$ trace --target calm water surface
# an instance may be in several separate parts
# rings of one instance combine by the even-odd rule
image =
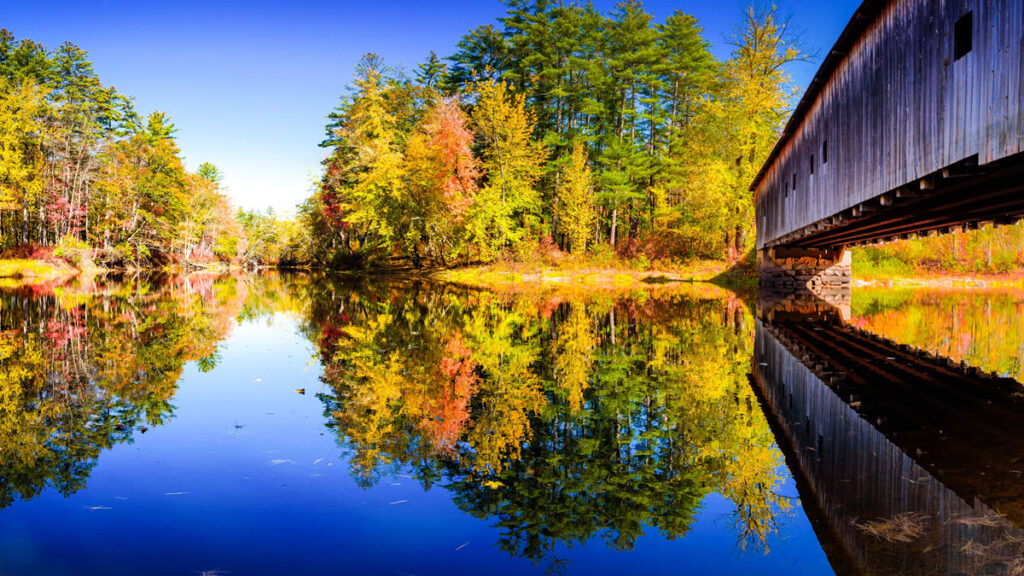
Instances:
[[[1023,550],[1024,503],[1017,403],[1024,337],[1021,293],[856,292],[846,302],[769,305],[710,286],[679,286],[651,295],[496,294],[410,281],[347,281],[285,274],[90,283],[0,290],[0,575],[325,574],[640,574],[1013,573]]]

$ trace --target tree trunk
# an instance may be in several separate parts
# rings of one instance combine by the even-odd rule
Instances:
[[[612,217],[610,233],[610,245],[614,251],[616,245],[617,223],[617,214],[618,210],[617,207],[612,210]]]

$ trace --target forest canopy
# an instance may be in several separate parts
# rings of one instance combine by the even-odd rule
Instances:
[[[662,259],[736,255],[749,248],[754,214],[748,185],[770,151],[789,112],[794,94],[785,65],[805,58],[795,34],[773,6],[745,8],[730,40],[733,49],[728,61],[715,60],[697,18],[678,11],[659,23],[635,0],[622,1],[608,14],[589,4],[507,0],[507,13],[496,24],[479,26],[462,37],[454,54],[442,59],[433,53],[412,72],[385,63],[377,54],[367,54],[357,65],[353,84],[330,115],[324,146],[330,150],[318,188],[300,209],[301,225],[310,232],[310,257],[337,266],[379,267],[401,260],[418,267],[519,257],[555,248],[572,253],[605,252]]]

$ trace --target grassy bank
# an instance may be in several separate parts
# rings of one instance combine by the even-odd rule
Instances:
[[[13,279],[24,279],[49,280],[77,275],[80,271],[61,259],[47,260],[13,258],[11,259],[0,259],[0,278]]]
[[[566,259],[556,262],[534,263],[500,262],[484,265],[443,270],[434,275],[441,280],[476,287],[502,289],[520,286],[556,286],[585,288],[632,289],[637,288],[650,289],[679,282],[712,282],[732,286],[747,287],[756,285],[756,276],[747,260],[732,262],[721,260],[699,260],[679,264],[651,266],[644,262],[620,260]]]
[[[930,288],[1024,288],[1024,272],[1018,272],[1007,274],[955,274],[933,273],[891,274],[887,275],[867,274],[859,274],[855,267],[853,285],[858,287]]]

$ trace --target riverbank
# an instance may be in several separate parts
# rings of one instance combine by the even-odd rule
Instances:
[[[81,271],[62,259],[40,259],[13,258],[9,259],[0,259],[0,279],[32,279],[42,281],[47,281],[67,277],[72,277],[80,273]]]
[[[241,269],[237,266],[221,263],[216,263],[208,266],[143,268],[121,268],[113,269],[96,266],[90,261],[75,264],[63,258],[54,256],[46,258],[0,258],[0,280],[9,281],[17,281],[21,284],[52,283],[56,281],[67,280],[81,275],[88,276],[110,273],[143,274],[152,272],[169,273],[207,272],[216,273],[225,273]]]
[[[1005,274],[931,274],[908,276],[897,275],[887,276],[858,276],[855,272],[853,282],[853,287],[898,288],[938,288],[961,289],[1008,288],[1024,288],[1024,271]]]
[[[722,260],[701,260],[679,265],[655,269],[631,266],[626,262],[597,265],[586,261],[561,263],[557,265],[531,264],[504,262],[438,271],[432,276],[444,281],[480,288],[507,289],[527,286],[536,287],[572,287],[584,289],[650,289],[677,283],[712,282],[734,287],[757,287],[756,274],[747,266]]]
[[[758,283],[756,271],[748,261],[702,260],[679,265],[648,268],[631,265],[628,261],[595,263],[586,261],[551,264],[531,264],[503,262],[467,267],[417,272],[435,279],[471,287],[505,291],[519,291],[546,287],[591,290],[654,290],[677,283],[713,283],[736,289],[756,289]],[[241,269],[235,265],[221,264],[187,270],[168,268],[110,270],[87,264],[78,268],[63,258],[54,257],[45,259],[23,258],[0,258],[0,281],[16,281],[21,285],[64,281],[83,274],[89,276],[113,272],[122,273],[174,273],[191,271],[217,273],[225,273]],[[914,275],[854,274],[853,287],[936,288],[962,289],[987,288],[1024,288],[1024,270],[1002,274],[951,274],[933,273]]]

